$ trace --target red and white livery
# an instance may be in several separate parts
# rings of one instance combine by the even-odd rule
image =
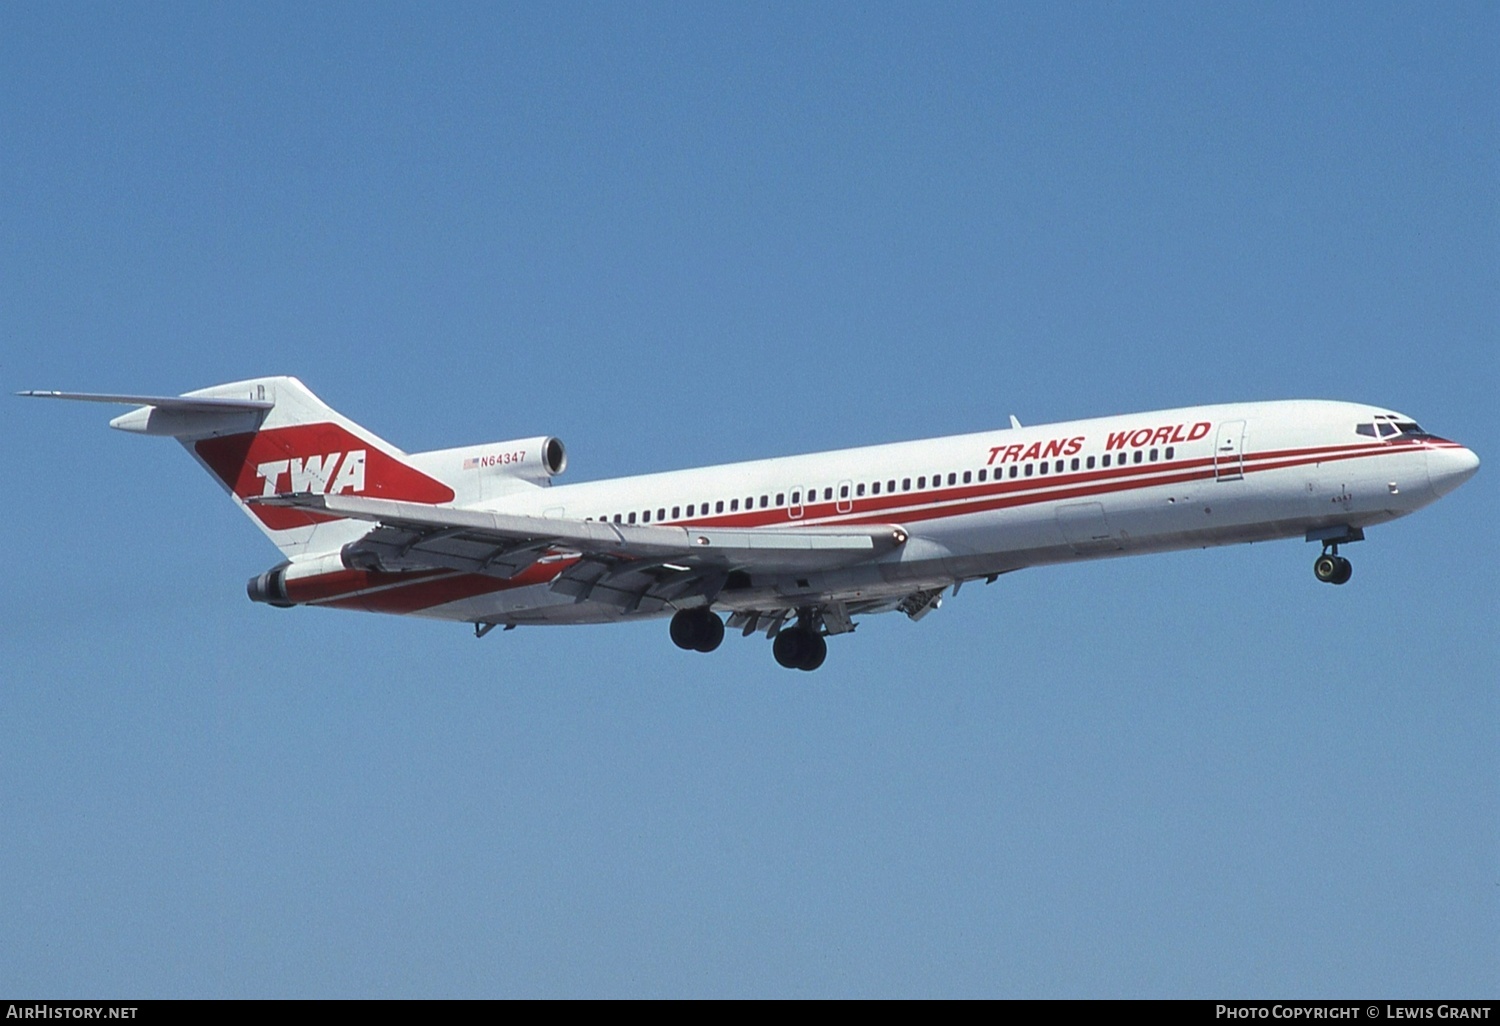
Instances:
[[[826,658],[826,636],[853,631],[856,616],[897,609],[916,621],[937,607],[945,590],[1030,566],[1280,538],[1321,542],[1316,578],[1342,585],[1352,572],[1338,546],[1362,539],[1366,528],[1412,513],[1465,482],[1480,465],[1473,451],[1423,431],[1410,417],[1382,408],[1334,401],[1281,401],[1195,407],[1032,427],[1019,426],[974,434],[567,485],[553,483],[567,466],[564,446],[549,436],[408,454],[327,407],[294,377],[266,377],[169,397],[31,392],[22,395],[137,405],[110,425],[126,432],[175,437],[228,491],[286,558],[248,583],[251,599],[277,606],[320,605],[469,622],[481,636],[495,626],[588,623],[671,616],[671,639],[683,649],[712,651],[729,627],[772,637],[775,659],[785,667],[813,670]]]

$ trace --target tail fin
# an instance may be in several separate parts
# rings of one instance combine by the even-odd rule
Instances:
[[[126,432],[174,437],[228,490],[240,507],[288,558],[335,550],[369,530],[367,524],[299,510],[246,504],[246,498],[286,493],[355,494],[425,503],[445,503],[454,500],[453,488],[412,466],[405,453],[328,407],[295,377],[266,377],[210,387],[177,397],[102,396],[56,393],[27,393],[38,396],[142,404],[139,408],[112,420],[111,426]]]

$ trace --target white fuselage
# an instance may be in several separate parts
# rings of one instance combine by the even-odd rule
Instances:
[[[521,489],[477,505],[498,512],[640,524],[745,527],[893,524],[909,534],[905,544],[869,563],[831,571],[766,578],[749,571],[714,599],[715,608],[745,610],[840,603],[872,612],[918,592],[1042,564],[1361,529],[1409,514],[1463,482],[1479,464],[1475,455],[1457,444],[1420,433],[1362,432],[1359,426],[1408,419],[1377,407],[1330,401],[1283,401],[1196,407],[1019,428],[583,483]],[[573,559],[559,552],[513,580],[458,573],[314,599],[321,604],[494,623],[583,623],[650,615],[561,595],[548,585]]]

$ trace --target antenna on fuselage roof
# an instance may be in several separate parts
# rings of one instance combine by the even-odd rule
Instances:
[[[1022,426],[1017,417],[1013,414],[1009,415],[1011,429],[1020,429]]]

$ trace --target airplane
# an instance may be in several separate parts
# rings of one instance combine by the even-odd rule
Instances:
[[[568,466],[564,443],[548,436],[408,454],[328,407],[295,377],[259,377],[169,397],[29,391],[22,396],[132,405],[109,425],[124,432],[176,438],[225,488],[286,559],[247,582],[250,600],[276,607],[317,606],[419,616],[470,623],[479,637],[498,626],[593,623],[670,617],[670,638],[681,649],[711,652],[730,628],[771,638],[774,660],[785,668],[813,671],[825,661],[828,637],[852,632],[862,615],[895,610],[919,621],[968,582],[1048,564],[1286,538],[1320,543],[1314,577],[1335,586],[1350,581],[1352,566],[1339,547],[1363,539],[1365,529],[1409,514],[1457,488],[1477,471],[1480,459],[1466,447],[1425,432],[1412,418],[1384,408],[1346,402],[1301,400],[1211,405],[1025,427],[1012,415],[1008,429],[574,484],[553,484]]]

